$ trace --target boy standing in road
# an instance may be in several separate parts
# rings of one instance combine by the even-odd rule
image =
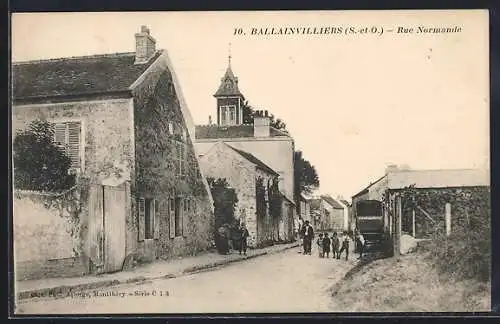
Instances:
[[[323,239],[323,234],[321,233],[320,232],[319,237],[316,242],[318,249],[318,255],[321,259],[322,258],[324,257],[323,248],[323,243],[322,245]]]
[[[322,251],[324,256],[326,253],[326,258],[329,258],[330,249],[331,241],[328,235],[328,233],[325,233],[324,237],[322,241],[322,246],[323,250]]]
[[[346,231],[344,231],[341,239],[342,243],[342,245],[338,255],[337,259],[340,259],[341,254],[345,251],[346,253],[346,262],[348,259],[349,251],[349,247],[351,239]]]
[[[331,239],[332,245],[332,254],[334,259],[337,258],[337,259],[340,258],[339,247],[340,249],[340,241],[338,236],[336,232],[334,232]]]

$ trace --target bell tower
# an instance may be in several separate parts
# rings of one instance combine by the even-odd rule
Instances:
[[[244,97],[238,87],[238,79],[234,74],[231,67],[231,52],[230,45],[229,43],[228,66],[224,75],[221,79],[221,83],[214,96],[217,102],[217,125],[222,126],[230,126],[243,124],[243,111]]]

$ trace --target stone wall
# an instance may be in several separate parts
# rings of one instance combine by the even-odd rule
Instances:
[[[233,147],[252,154],[281,175],[279,190],[286,194],[288,198],[293,200],[293,180],[293,154],[294,144],[292,138],[286,137],[270,137],[268,138],[257,138],[223,139],[225,143]],[[215,139],[214,140],[200,139],[195,143],[197,151],[201,154],[208,152],[219,140]]]
[[[76,276],[88,273],[87,258],[78,252],[83,243],[84,238],[79,236],[74,225],[65,209],[61,208],[61,204],[52,204],[58,198],[51,195],[44,195],[34,192],[15,192],[13,199],[13,245],[16,280]],[[72,232],[77,234],[72,236]]]
[[[62,102],[43,103],[20,105],[15,106],[12,112],[12,133],[13,139],[17,130],[24,129],[34,120],[46,120],[50,122],[79,121],[81,125],[81,144],[80,148],[82,167],[77,182],[84,197],[88,190],[88,184],[98,184],[115,185],[125,181],[129,181],[134,178],[135,158],[133,107],[133,100],[129,98],[96,99],[77,100]],[[80,220],[80,235],[85,240],[88,234],[88,207],[85,202],[81,205]],[[127,250],[135,251],[135,240],[127,240]],[[81,253],[84,257],[89,255],[89,244],[83,244]],[[133,228],[133,221],[130,211],[127,216],[127,224]]]
[[[206,249],[213,243],[213,213],[209,193],[202,178],[188,129],[182,111],[172,75],[167,66],[167,61],[160,58],[150,68],[148,73],[134,89],[134,109],[136,158],[136,177],[131,189],[133,197],[153,198],[158,201],[157,209],[160,215],[159,222],[159,237],[153,241],[147,240],[139,241],[138,230],[138,214],[136,200],[133,198],[133,209],[134,225],[130,230],[128,239],[137,243],[136,253],[141,259],[149,260],[155,257],[167,258],[179,255],[190,255]],[[175,198],[189,200],[192,207],[184,213],[184,225],[182,235],[170,238],[170,224],[171,216],[168,207],[168,201]],[[177,151],[180,144],[185,148],[184,171],[181,175]]]
[[[257,237],[256,208],[255,185],[255,166],[223,143],[219,142],[209,152],[200,159],[200,164],[203,172],[207,177],[220,178],[225,178],[230,186],[235,189],[238,200],[235,213],[235,217],[246,223],[250,236],[248,239],[248,245],[254,247]]]

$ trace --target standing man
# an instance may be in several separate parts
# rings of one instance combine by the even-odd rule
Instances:
[[[303,254],[307,254],[311,255],[311,249],[312,241],[314,237],[314,232],[312,226],[310,225],[308,220],[306,220],[301,232],[301,234],[303,238],[303,244],[304,250]]]
[[[241,240],[240,238],[239,253],[241,255],[242,251],[244,255],[246,255],[247,247],[247,238],[249,237],[249,233],[245,223],[243,221],[241,224],[240,230]]]

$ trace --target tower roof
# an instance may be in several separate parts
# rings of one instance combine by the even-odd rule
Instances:
[[[238,78],[234,74],[231,67],[231,57],[229,54],[229,59],[228,66],[224,75],[221,79],[221,83],[218,89],[214,95],[215,97],[222,96],[240,96],[244,98],[243,94],[240,91],[238,87]]]

